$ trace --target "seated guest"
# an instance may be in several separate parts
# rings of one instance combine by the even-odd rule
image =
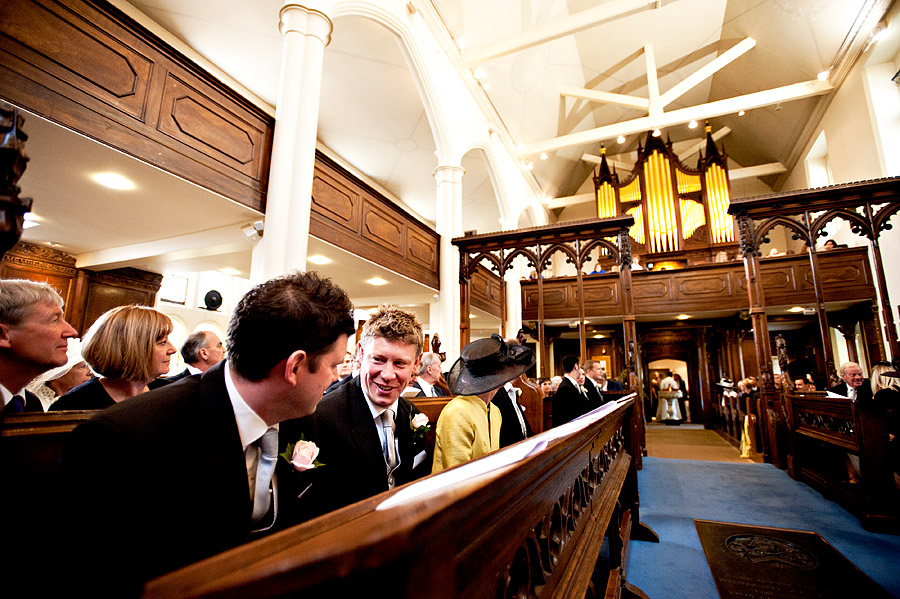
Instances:
[[[840,377],[844,382],[830,389],[834,393],[844,396],[856,401],[867,401],[872,399],[872,389],[868,379],[864,377],[863,372],[859,364],[852,362],[847,362],[841,365],[839,372]]]
[[[75,596],[126,597],[139,595],[144,581],[299,522],[295,469],[315,465],[294,452],[292,462],[277,454],[300,437],[288,435],[280,424],[313,413],[346,350],[348,336],[354,332],[353,309],[346,292],[312,272],[288,274],[253,287],[238,303],[227,326],[228,358],[202,374],[152,391],[109,408],[73,430],[59,466],[61,492],[58,499],[61,539],[48,544],[60,548],[60,559],[54,563],[53,575],[66,589],[47,596]]]
[[[600,274],[604,274],[607,272],[606,271],[599,263],[595,263],[593,269],[589,274],[593,275]]]
[[[570,421],[588,412],[591,408],[588,397],[577,380],[583,373],[577,356],[568,355],[563,358],[562,365],[564,375],[553,397],[552,416],[553,427]]]
[[[620,391],[624,390],[622,383],[614,379],[608,379],[605,372],[601,372],[599,376],[600,376],[600,388],[602,392],[609,391]]]
[[[524,414],[526,408],[520,404],[518,400],[521,390],[510,382],[506,382],[502,388],[497,390],[492,402],[499,409],[502,419],[499,439],[501,448],[518,442],[533,435],[533,432]],[[514,340],[506,342],[511,345],[517,344]]]
[[[66,364],[68,340],[77,336],[77,331],[66,322],[63,316],[63,299],[50,285],[24,280],[0,280],[0,393],[2,397],[0,420],[11,421],[12,415],[27,412],[44,412],[39,398],[26,389],[26,385],[41,374]],[[25,460],[19,460],[3,444],[3,472],[4,488],[0,496],[0,513],[4,514],[1,537],[3,545],[3,597],[38,597],[35,584],[47,576],[47,535],[52,526],[47,521],[44,511],[48,505],[55,505],[55,499],[49,498],[36,485],[28,484],[35,479],[34,471]]]
[[[588,398],[589,404],[589,411],[602,405],[604,401],[597,384],[595,380],[588,376],[589,369],[592,368],[594,361],[588,360],[582,367],[578,380],[579,385]]]
[[[213,331],[196,331],[188,336],[181,348],[181,353],[186,366],[184,370],[175,375],[157,378],[147,386],[151,389],[180,380],[186,377],[204,372],[225,358],[225,350],[222,341]]]
[[[537,382],[539,387],[541,389],[544,399],[552,394],[552,382],[550,378],[546,377],[540,377]]]
[[[76,338],[68,338],[67,361],[65,365],[43,373],[26,387],[40,399],[45,411],[61,396],[73,388],[92,379],[92,373],[82,357],[81,350],[82,345],[80,340]]]
[[[43,412],[43,407],[38,397],[26,389],[27,384],[43,373],[67,363],[68,339],[77,337],[77,331],[68,324],[63,317],[63,301],[59,294],[47,284],[15,279],[0,280],[0,392],[3,398],[4,413]]]
[[[551,385],[551,395],[557,391],[559,385],[562,381],[562,376],[556,375],[550,377]]]
[[[359,375],[325,396],[314,415],[297,423],[297,427],[307,440],[314,440],[320,451],[319,458],[326,466],[307,473],[304,483],[311,485],[303,500],[309,515],[318,515],[364,499],[427,475],[430,470],[425,443],[423,427],[428,420],[411,401],[401,396],[418,366],[424,343],[422,327],[415,314],[389,306],[382,306],[364,323],[357,350],[360,367]]]
[[[457,395],[442,410],[437,422],[434,456],[432,468],[433,473],[476,459],[500,448],[500,435],[502,420],[499,408],[491,402],[505,383],[518,377],[535,363],[534,351],[524,345],[509,345],[496,333],[489,338],[476,340],[463,348],[460,357],[451,368],[448,381],[451,392]]]
[[[419,366],[418,376],[411,386],[421,390],[420,396],[431,397],[440,397],[446,395],[438,383],[442,375],[441,366],[441,360],[439,354],[432,352],[427,352],[422,354]]]
[[[169,370],[171,356],[176,350],[167,338],[173,329],[171,319],[155,309],[146,306],[131,305],[116,307],[101,315],[85,335],[82,353],[85,360],[98,377],[74,388],[58,399],[50,408],[54,411],[104,409],[124,400],[148,391],[148,384]]]
[[[870,378],[874,403],[878,408],[887,414],[887,422],[888,436],[887,461],[893,473],[895,485],[900,490],[900,372],[896,371],[888,363],[880,363],[873,366],[872,373]]]
[[[338,366],[336,371],[337,379],[329,385],[325,392],[325,395],[351,379],[353,375],[353,369],[355,361],[352,353],[346,352],[343,360]]]

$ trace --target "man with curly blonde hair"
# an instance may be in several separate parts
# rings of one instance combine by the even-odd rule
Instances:
[[[300,426],[305,437],[314,439],[320,450],[318,459],[326,466],[306,473],[310,483],[307,501],[311,515],[318,515],[364,499],[426,475],[430,472],[430,463],[426,456],[423,429],[428,420],[408,399],[401,397],[420,361],[423,347],[422,327],[415,315],[391,306],[381,306],[365,323],[357,347],[357,359],[361,367],[357,377],[324,396],[315,414],[303,419]]]

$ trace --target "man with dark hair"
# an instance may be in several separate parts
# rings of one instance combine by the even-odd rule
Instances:
[[[562,365],[564,376],[555,393],[552,400],[552,425],[557,426],[570,421],[590,411],[591,407],[586,393],[578,383],[578,378],[583,372],[577,356],[568,355],[563,358]]]
[[[427,459],[423,427],[429,421],[409,399],[401,397],[418,365],[423,347],[422,327],[414,314],[392,307],[381,306],[364,325],[357,348],[357,357],[360,364],[359,375],[325,396],[315,414],[298,423],[306,439],[313,439],[319,448],[319,457],[326,467],[313,470],[305,476],[309,489],[304,498],[310,515],[318,515],[364,499],[429,474],[431,465]]]
[[[60,464],[62,531],[61,563],[69,568],[59,576],[67,585],[92,595],[130,596],[139,594],[144,581],[298,522],[297,495],[291,463],[277,458],[280,446],[298,439],[280,437],[278,423],[313,413],[345,352],[348,337],[354,330],[351,302],[343,290],[315,273],[292,273],[255,286],[239,301],[228,326],[229,357],[204,373],[121,402],[75,428]]]
[[[350,380],[353,374],[354,361],[354,357],[352,353],[348,351],[345,354],[343,361],[338,366],[336,371],[337,379],[326,389],[325,394],[327,394]]]
[[[43,412],[43,407],[37,396],[25,389],[26,385],[43,373],[67,363],[68,338],[77,337],[77,331],[64,320],[62,308],[63,301],[59,294],[49,285],[26,280],[9,279],[0,281],[0,391],[3,401],[3,413]]]

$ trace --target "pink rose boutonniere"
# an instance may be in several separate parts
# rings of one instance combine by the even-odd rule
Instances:
[[[410,426],[413,432],[413,437],[417,440],[424,438],[425,433],[431,428],[428,425],[429,420],[427,414],[419,413],[411,417]]]
[[[320,450],[314,442],[304,440],[301,435],[301,439],[295,444],[288,443],[284,452],[279,455],[291,464],[294,469],[301,472],[326,465],[316,460]]]

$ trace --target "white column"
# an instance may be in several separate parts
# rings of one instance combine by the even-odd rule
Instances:
[[[330,41],[333,24],[325,13],[295,4],[287,4],[281,9],[279,28],[284,39],[267,201],[263,250],[262,279],[268,279],[296,269],[305,270],[307,257],[312,184],[315,160],[315,150],[324,50]]]
[[[437,184],[437,231],[440,236],[440,256],[439,275],[441,292],[439,302],[440,322],[432,325],[432,330],[439,330],[442,343],[442,351],[446,352],[448,361],[451,365],[459,356],[460,350],[459,334],[460,312],[459,253],[456,247],[452,245],[451,239],[462,235],[462,220],[461,216],[463,168],[458,166],[438,166],[433,173]]]

